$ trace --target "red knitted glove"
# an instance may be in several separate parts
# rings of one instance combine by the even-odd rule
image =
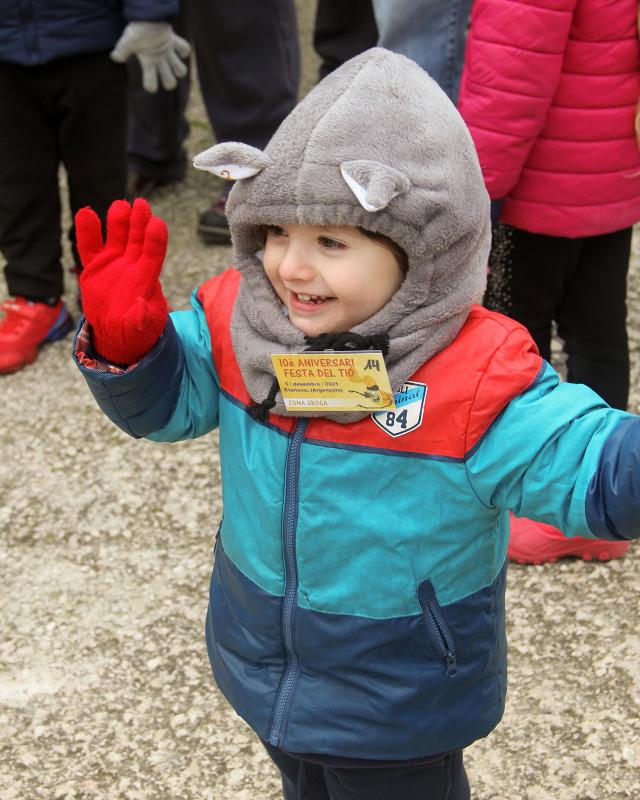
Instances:
[[[124,200],[116,200],[108,210],[106,243],[103,243],[100,219],[89,206],[78,211],[75,218],[77,245],[83,267],[80,282],[83,312],[92,329],[92,339],[96,350],[108,360],[120,364],[132,364],[148,353],[162,334],[168,317],[167,303],[163,294],[159,278],[166,252],[168,235],[166,225],[162,219],[154,217],[146,200],[136,199],[132,207]]]

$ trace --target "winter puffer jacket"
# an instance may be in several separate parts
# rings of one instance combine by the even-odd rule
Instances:
[[[219,427],[224,516],[217,540],[206,627],[209,655],[217,684],[230,703],[263,739],[290,752],[382,760],[420,757],[463,747],[492,730],[502,716],[506,689],[505,588],[508,509],[582,535],[616,539],[640,535],[640,489],[637,485],[640,419],[610,408],[585,386],[559,384],[555,371],[540,359],[525,328],[506,318],[474,306],[456,340],[416,371],[396,395],[396,411],[380,411],[352,424],[271,414],[263,423],[249,415],[250,399],[232,348],[230,323],[242,275],[230,270],[204,284],[193,298],[193,310],[174,312],[159,343],[140,363],[119,374],[99,370],[76,341],[76,359],[102,409],[127,433],[164,442],[192,438]]]
[[[469,127],[477,149],[486,185],[492,199],[506,198],[500,220],[523,230],[557,236],[576,237],[607,233],[627,227],[640,219],[640,155],[634,131],[635,110],[640,96],[640,51],[637,26],[638,0],[475,0],[472,15],[458,108]]]
[[[0,61],[30,66],[46,63],[59,58],[81,54],[108,51],[112,49],[128,21],[139,20],[157,21],[165,20],[178,13],[179,0],[0,0]]]

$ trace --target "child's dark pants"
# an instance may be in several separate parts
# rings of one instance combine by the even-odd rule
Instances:
[[[284,800],[470,800],[469,786],[463,763],[462,751],[455,751],[434,762],[409,766],[337,767],[312,762],[292,756],[265,744],[266,749],[280,771],[282,778]]]
[[[69,198],[72,217],[79,208],[90,205],[103,220],[111,201],[124,197],[126,184],[127,75],[125,66],[111,61],[108,52],[63,57],[43,65],[26,66],[2,62],[0,68],[0,249],[7,262],[5,270],[9,294],[36,300],[59,297],[63,291],[63,272],[61,262],[61,212],[58,169],[63,162],[67,173]],[[76,265],[80,260],[72,240]]]
[[[567,355],[567,380],[585,384],[597,392],[613,407],[626,409],[629,389],[629,358],[626,327],[626,285],[631,239],[631,228],[601,235],[577,238],[558,237],[532,233],[500,224],[495,232],[490,261],[491,269],[485,301],[487,307],[516,319],[528,328],[544,359],[550,360],[551,322],[556,321]]]

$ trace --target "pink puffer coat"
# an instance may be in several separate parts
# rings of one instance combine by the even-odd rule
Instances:
[[[638,0],[474,0],[459,106],[474,139],[488,190],[492,199],[506,198],[500,220],[527,231],[576,238],[616,231],[640,220],[640,154],[634,131],[635,110],[640,96],[640,50],[637,25]]]

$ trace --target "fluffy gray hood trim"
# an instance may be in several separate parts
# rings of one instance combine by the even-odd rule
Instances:
[[[196,167],[245,176],[232,188],[227,207],[236,263],[243,276],[232,319],[232,342],[250,396],[259,402],[267,395],[274,379],[270,353],[304,350],[304,335],[287,319],[264,271],[259,254],[263,239],[261,226],[294,224],[359,226],[389,236],[407,252],[410,267],[402,286],[382,309],[352,330],[363,335],[387,333],[391,341],[386,361],[394,392],[426,361],[453,341],[464,322],[472,304],[479,301],[484,290],[490,238],[489,200],[472,140],[460,115],[437,84],[412,60],[376,47],[347,62],[317,85],[282,123],[263,152],[238,143],[219,144],[195,158]],[[311,414],[350,423],[365,413]],[[273,412],[287,414],[279,396]]]

